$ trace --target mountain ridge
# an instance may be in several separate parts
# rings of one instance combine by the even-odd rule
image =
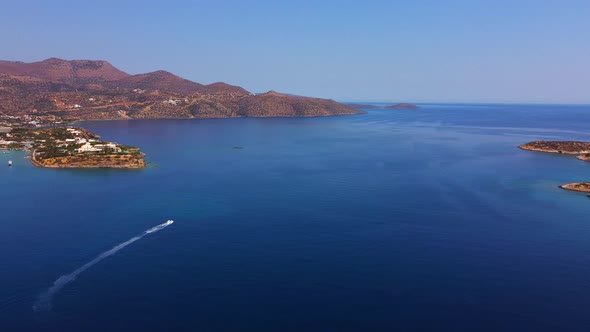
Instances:
[[[67,60],[56,58],[50,58],[45,60],[31,63],[0,60],[0,114],[29,114],[48,115],[77,120],[148,118],[198,118],[221,117],[322,116],[356,114],[361,112],[332,100],[297,96],[277,93],[273,91],[263,94],[255,95],[241,87],[219,82],[206,85],[188,80],[164,70],[132,75],[120,70],[105,60]]]

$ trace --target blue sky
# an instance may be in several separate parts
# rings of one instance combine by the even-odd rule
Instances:
[[[0,12],[1,46],[0,58],[8,60],[36,61],[51,57],[70,59],[104,59],[130,74],[164,69],[189,79],[203,83],[222,81],[242,86],[252,92],[277,91],[351,101],[464,102],[533,103],[590,103],[590,1],[447,0],[443,1],[265,1],[98,1],[92,4],[88,1],[3,1]]]

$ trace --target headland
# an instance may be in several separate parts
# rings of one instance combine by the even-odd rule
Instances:
[[[568,190],[581,192],[590,193],[590,182],[583,182],[579,183],[572,183],[559,186],[560,188]]]
[[[36,166],[48,168],[113,168],[140,169],[146,166],[144,159],[145,155],[138,148],[101,140],[99,136],[81,128],[70,128],[60,127],[58,128],[34,129],[18,128],[5,133],[0,133],[0,149],[25,150],[31,152],[30,161]]]
[[[583,155],[590,154],[590,142],[568,141],[534,141],[519,146],[520,149],[540,152],[553,153],[564,154],[579,155]]]

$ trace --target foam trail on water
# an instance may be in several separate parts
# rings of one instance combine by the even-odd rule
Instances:
[[[170,225],[175,221],[171,220],[168,220],[168,221],[164,223],[154,227],[146,231],[142,234],[142,236],[147,234],[156,232]]]
[[[145,231],[139,235],[132,238],[116,246],[109,250],[102,253],[97,257],[77,269],[68,275],[64,275],[58,278],[51,287],[44,292],[40,294],[37,300],[33,306],[33,310],[38,311],[47,310],[51,310],[51,301],[54,295],[58,293],[64,286],[73,281],[83,272],[98,263],[102,260],[114,254],[148,234],[154,233],[161,230],[170,225],[175,221],[169,219],[168,221]]]

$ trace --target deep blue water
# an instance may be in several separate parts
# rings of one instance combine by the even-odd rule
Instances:
[[[98,122],[83,125],[106,139],[142,147],[152,165],[145,170],[41,170],[30,165],[23,152],[0,153],[0,331],[590,331],[590,198],[556,188],[559,184],[590,179],[590,165],[570,157],[522,151],[515,146],[536,139],[589,140],[590,106],[527,105],[428,105],[417,111],[370,110],[364,115],[324,118],[173,120]],[[33,312],[34,301],[62,275],[67,275],[109,249],[171,218],[175,224],[146,236],[92,266],[54,295],[50,311]],[[5,166],[9,158],[15,162],[12,168]]]

